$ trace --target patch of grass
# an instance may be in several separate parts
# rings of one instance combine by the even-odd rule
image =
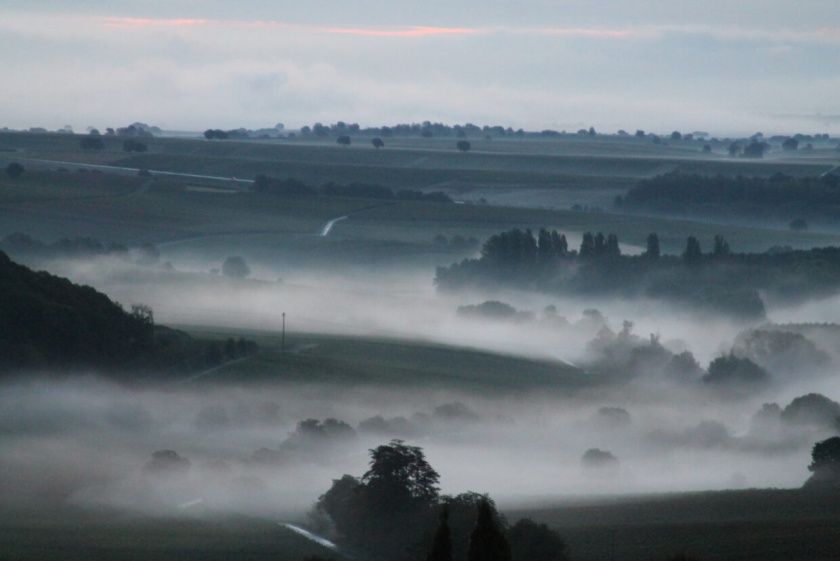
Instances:
[[[568,393],[591,384],[592,380],[582,371],[560,362],[533,360],[456,347],[413,341],[379,338],[298,334],[287,334],[286,352],[282,352],[280,336],[273,334],[248,332],[244,336],[257,341],[261,349],[256,357],[220,369],[201,382],[237,383],[248,382],[303,383],[355,386],[367,384],[399,388],[422,387],[428,389],[444,388],[492,392],[542,390]],[[208,334],[207,330],[191,328],[191,332],[197,336]]]
[[[81,511],[62,512],[62,517],[42,514],[30,517],[16,513],[0,514],[0,557],[5,561],[154,561],[226,561],[233,559],[248,561],[300,561],[307,556],[316,555],[329,559],[341,559],[334,552],[302,537],[270,520],[234,516],[186,519],[117,515],[108,516]]]
[[[592,561],[606,559],[665,559],[679,553],[686,553],[707,561],[827,561],[835,559],[840,546],[840,503],[836,494],[804,493],[798,490],[757,490],[689,493],[627,498],[555,501],[556,505],[505,512],[511,520],[526,516],[557,528],[569,544],[573,560]]]

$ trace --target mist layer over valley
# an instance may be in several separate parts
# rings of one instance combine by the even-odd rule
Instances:
[[[536,132],[437,124],[363,130],[339,124],[289,132],[208,130],[201,138],[171,138],[140,122],[102,135],[0,132],[0,156],[14,158],[0,180],[0,543],[20,559],[87,558],[93,540],[115,558],[222,558],[246,542],[254,558],[299,560],[309,555],[377,561],[424,560],[440,518],[451,515],[455,561],[466,561],[471,530],[490,520],[514,551],[509,561],[614,558],[664,558],[689,546],[710,559],[729,559],[741,524],[749,527],[749,549],[778,560],[779,540],[805,534],[831,549],[823,534],[840,516],[830,499],[840,477],[834,458],[840,421],[840,250],[840,236],[818,199],[835,188],[832,139],[814,135],[813,153],[791,156],[782,139],[719,139],[703,136]],[[742,218],[750,207],[739,194],[737,214],[726,215],[725,200],[706,205],[721,187],[757,186],[772,223]],[[801,216],[785,224],[793,189],[804,185],[812,192]],[[652,211],[636,200],[653,188],[672,191],[672,203]],[[534,543],[550,545],[547,558],[524,553]],[[697,192],[681,207],[683,181]],[[762,148],[768,159],[742,155]]]

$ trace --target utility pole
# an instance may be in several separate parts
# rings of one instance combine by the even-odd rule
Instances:
[[[282,314],[282,325],[281,346],[281,352],[284,353],[285,351],[285,320],[286,314],[284,311]]]

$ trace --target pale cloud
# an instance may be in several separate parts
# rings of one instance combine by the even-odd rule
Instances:
[[[571,129],[592,124],[598,129],[711,130],[721,134],[779,130],[812,132],[818,121],[781,119],[776,115],[839,114],[840,29],[832,19],[788,27],[778,21],[734,22],[667,22],[615,16],[599,25],[546,11],[543,23],[535,17],[499,19],[432,17],[415,15],[416,25],[405,24],[408,17],[350,18],[328,17],[326,11],[304,18],[251,13],[224,16],[184,8],[155,14],[111,11],[105,3],[91,13],[0,9],[0,63],[10,77],[0,89],[0,126],[113,126],[139,119],[175,129],[257,127],[282,121],[291,126],[341,120],[369,125],[430,119],[457,122],[497,123],[517,127]],[[840,132],[839,123],[827,122],[822,132]]]

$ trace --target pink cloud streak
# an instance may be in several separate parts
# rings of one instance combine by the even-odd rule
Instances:
[[[136,28],[163,27],[191,27],[202,26],[211,22],[205,19],[179,18],[146,18],[124,17],[107,17],[103,19],[103,24],[107,27]]]
[[[262,28],[283,29],[293,32],[378,38],[415,38],[506,34],[521,35],[538,35],[560,37],[575,37],[610,40],[656,39],[669,34],[707,35],[720,40],[756,40],[776,42],[820,42],[833,43],[840,42],[840,28],[829,27],[797,30],[775,30],[732,26],[676,25],[640,26],[620,28],[576,27],[470,27],[412,26],[379,27],[299,24],[273,20],[228,20],[189,18],[150,18],[109,16],[98,18],[101,25],[108,28],[131,29],[187,29],[208,26],[227,28]]]

